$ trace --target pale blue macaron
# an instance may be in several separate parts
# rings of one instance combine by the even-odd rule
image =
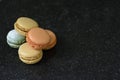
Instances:
[[[10,31],[9,31],[7,35],[7,42],[10,47],[15,48],[19,48],[19,46],[25,42],[25,36],[24,36],[20,34],[15,30],[14,29]]]

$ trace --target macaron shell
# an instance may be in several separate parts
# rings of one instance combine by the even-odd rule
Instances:
[[[23,36],[20,34],[15,30],[12,30],[8,32],[7,36],[7,40],[12,43],[19,44],[23,43],[24,41],[25,43],[25,36]]]
[[[50,30],[46,30],[48,33],[51,39],[47,47],[43,48],[46,50],[46,49],[50,49],[54,47],[56,45],[57,39],[55,33],[54,33]]]
[[[7,42],[7,43],[10,47],[15,48],[19,48],[21,46],[19,45],[13,44],[8,41]]]
[[[44,29],[40,28],[35,28],[31,29],[28,33],[29,40],[30,38],[31,40],[31,41],[35,42],[37,44],[44,44],[49,43],[50,39],[50,36],[49,35]]]
[[[7,42],[10,47],[14,48],[18,48],[21,44],[25,42],[25,36],[20,35],[17,31],[13,30],[9,31],[6,38],[7,38]]]
[[[20,34],[24,36],[26,36],[26,32],[22,31],[15,26],[14,25],[14,29]]]
[[[42,46],[38,45],[34,43],[27,37],[26,36],[26,41],[27,41],[29,45],[35,49],[39,50],[42,49]]]
[[[49,42],[50,42],[50,37],[49,34],[43,29],[42,28],[34,28],[29,31],[27,35],[27,42],[32,45],[32,44],[35,44],[41,47],[46,47],[46,45],[48,45]],[[30,42],[32,42],[30,43]],[[32,43],[32,44],[31,44]]]
[[[48,46],[44,48],[44,50],[48,50],[52,48],[56,45],[57,41]]]
[[[22,61],[27,64],[32,64],[37,62],[41,60],[43,55],[43,54],[42,50],[36,50],[31,47],[28,43],[25,43],[21,45],[18,51],[19,56]],[[24,59],[22,59],[23,56]]]
[[[21,17],[19,18],[18,18],[14,25],[15,30],[19,32],[21,34],[25,36],[26,36],[26,33],[31,29],[39,26],[37,22],[34,20],[30,18],[26,17]]]
[[[27,64],[34,64],[39,62],[42,58],[42,56],[37,59],[30,61],[32,60],[26,60],[22,59],[20,55],[19,54],[19,59],[23,62]]]
[[[21,17],[17,19],[16,23],[20,25],[22,27],[26,29],[24,30],[28,30],[32,28],[37,27],[39,26],[37,22],[34,20],[30,18],[26,17]]]
[[[34,57],[39,56],[42,51],[40,50],[36,50],[31,47],[31,45],[30,47],[28,43],[25,43],[21,45],[19,49],[19,54],[26,57]]]

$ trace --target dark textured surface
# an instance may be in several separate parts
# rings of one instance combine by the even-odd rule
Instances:
[[[80,0],[76,1],[74,0],[58,0],[60,1],[45,0],[0,0],[0,35],[1,33],[0,40],[0,80],[120,80],[120,24],[120,9],[119,2],[114,1],[107,1],[103,0],[99,1],[92,1],[88,0],[88,1]],[[21,62],[18,57],[17,50],[18,49],[13,49],[8,46],[6,42],[6,36],[9,30],[13,29],[13,26],[16,19],[21,16],[25,16],[30,17],[38,21],[41,27],[53,30],[56,34],[58,39],[58,42],[56,47],[48,51],[44,51],[44,56],[41,62],[37,64],[33,65],[27,65]]]

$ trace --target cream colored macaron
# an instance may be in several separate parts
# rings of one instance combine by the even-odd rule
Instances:
[[[37,22],[34,20],[30,18],[26,17],[22,17],[18,18],[14,25],[15,30],[19,32],[20,34],[25,36],[27,32],[31,29],[39,26]]]
[[[28,43],[25,43],[21,45],[18,51],[19,57],[21,61],[27,64],[34,64],[38,62],[42,59],[43,54],[42,50],[36,50],[31,47],[31,45],[30,47]]]

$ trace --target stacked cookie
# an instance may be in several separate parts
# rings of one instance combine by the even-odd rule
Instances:
[[[48,50],[52,48],[56,45],[56,35],[50,30],[44,29],[39,27],[38,23],[34,20],[30,18],[26,17],[21,17],[19,18],[18,18],[14,25],[14,29],[8,32],[7,37],[7,42],[10,47],[15,48],[19,48],[18,53],[19,57],[21,61],[27,64],[34,64],[38,62],[42,59],[43,53],[42,49],[43,50]]]

